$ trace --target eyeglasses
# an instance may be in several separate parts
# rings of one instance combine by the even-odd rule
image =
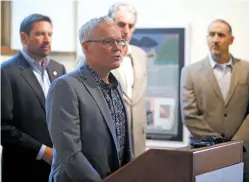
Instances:
[[[112,46],[116,43],[115,42],[120,46],[125,46],[126,44],[126,40],[124,39],[116,39],[118,40],[110,39],[104,39],[102,40],[88,40],[85,42],[97,42],[101,43],[105,45]]]

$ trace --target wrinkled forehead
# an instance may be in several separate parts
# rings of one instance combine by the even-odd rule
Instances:
[[[225,33],[229,33],[229,29],[228,25],[222,22],[218,21],[215,21],[211,23],[208,29],[209,32],[216,32]]]
[[[130,11],[127,9],[123,7],[122,7],[118,10],[117,11],[115,15],[115,22],[122,22],[128,24],[135,24],[136,19],[134,14]]]
[[[116,39],[121,37],[121,34],[118,27],[115,23],[111,22],[112,23],[108,22],[104,22],[102,23],[101,23],[94,27],[91,33],[91,39],[94,39],[98,40],[96,39],[112,38]]]
[[[31,31],[36,30],[52,30],[52,24],[50,22],[46,21],[38,21],[31,24]]]

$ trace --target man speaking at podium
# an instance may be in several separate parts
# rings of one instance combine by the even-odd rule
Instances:
[[[54,81],[50,88],[48,95],[46,106],[48,127],[54,146],[54,155],[50,179],[51,182],[96,182],[100,181],[127,163],[132,159],[132,152],[130,134],[125,106],[123,101],[121,88],[118,82],[114,76],[110,71],[120,66],[122,58],[122,49],[125,44],[125,40],[121,36],[120,32],[117,26],[110,17],[105,17],[107,16],[93,19],[83,25],[79,32],[79,39],[83,49],[86,60],[81,68]]]

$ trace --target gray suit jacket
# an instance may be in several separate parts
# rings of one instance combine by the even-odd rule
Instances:
[[[56,80],[52,84],[47,97],[46,107],[48,128],[54,145],[54,155],[51,173],[50,176],[50,181],[63,182],[68,182],[72,181],[77,182],[97,182],[106,177],[123,165],[129,162],[132,158],[131,146],[129,128],[127,124],[127,129],[126,138],[125,155],[123,164],[119,164],[117,153],[117,139],[110,112],[108,106],[102,93],[95,80],[84,64],[81,68]],[[120,85],[118,89],[120,95],[122,94]]]

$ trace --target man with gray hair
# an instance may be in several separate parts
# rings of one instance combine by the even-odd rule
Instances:
[[[122,59],[122,51],[125,41],[121,36],[120,32],[113,20],[106,16],[98,18],[92,19],[82,26],[79,32],[79,38],[86,60],[84,64],[78,69],[71,73],[59,78],[51,85],[46,102],[47,120],[48,127],[54,146],[54,157],[50,177],[50,181],[59,182],[95,182],[100,181],[130,161],[133,157],[130,139],[130,133],[128,125],[126,111],[122,97],[122,93],[120,85],[114,76],[110,71],[119,67]]]
[[[112,18],[119,28],[122,38],[126,40],[126,45],[123,50],[123,60],[119,68],[112,71],[112,72],[120,83],[123,91],[123,95],[124,99],[128,112],[129,119],[131,128],[132,140],[135,158],[146,150],[146,117],[145,100],[144,100],[147,84],[147,56],[145,52],[140,48],[129,44],[132,36],[135,30],[135,25],[137,21],[137,12],[134,7],[128,4],[122,3],[116,3],[111,6],[108,12],[108,16]]]

